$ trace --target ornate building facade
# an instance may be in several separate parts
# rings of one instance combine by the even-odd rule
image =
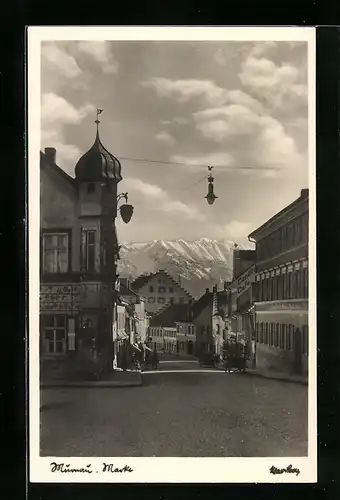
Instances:
[[[303,189],[299,198],[286,207],[249,235],[249,239],[256,243],[256,276],[253,290],[255,313],[256,335],[256,361],[257,367],[305,375],[308,371],[308,221],[309,213],[308,206],[309,200],[308,189]]]
[[[146,299],[145,307],[147,312],[154,314],[158,312],[167,305],[174,304],[188,304],[194,302],[194,298],[177,282],[165,271],[161,270],[160,271],[150,274],[140,276],[131,283],[131,288],[136,291]]]

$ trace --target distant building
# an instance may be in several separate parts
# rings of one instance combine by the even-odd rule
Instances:
[[[164,350],[164,327],[160,326],[149,326],[148,333],[148,345],[151,349],[155,349],[159,352],[163,352]]]
[[[149,316],[146,310],[145,304],[146,300],[145,298],[131,288],[131,283],[129,279],[123,278],[119,278],[119,293],[121,297],[134,307],[136,323],[135,328],[135,333],[136,341],[144,343],[146,341],[148,328],[149,324]]]
[[[154,315],[150,320],[149,336],[150,341],[155,343],[157,348],[165,351],[165,345],[166,343],[173,345],[173,339],[175,339],[176,345],[176,354],[192,355],[195,353],[196,335],[195,326],[191,319],[190,304],[183,304],[171,304],[162,309],[159,313]],[[175,332],[175,337],[172,336]]]
[[[308,368],[308,219],[309,215],[308,206],[309,200],[308,189],[303,189],[299,198],[286,207],[249,235],[249,239],[256,243],[256,274],[254,290],[255,321],[256,327],[256,362],[258,367],[287,372],[292,372],[306,375]]]
[[[233,252],[233,281],[243,274],[250,266],[254,264],[256,256],[256,250],[248,250],[238,249],[236,245]]]
[[[196,351],[198,355],[208,353],[212,353],[218,355],[222,355],[223,344],[226,334],[226,325],[227,313],[228,297],[227,282],[224,289],[218,292],[216,285],[211,292],[207,287],[205,294],[192,305],[191,310],[191,319],[195,326],[196,332]]]
[[[142,275],[133,281],[130,286],[134,290],[146,299],[145,307],[147,312],[152,313],[159,312],[167,304],[189,304],[193,302],[194,298],[177,282],[167,273],[161,269],[160,271],[146,275]]]
[[[231,336],[235,336],[239,340],[252,342],[254,334],[251,314],[251,310],[253,303],[253,284],[255,279],[256,263],[256,250],[241,250],[235,249],[233,261],[234,262],[233,275],[233,280],[229,287],[228,327],[228,331]]]
[[[175,354],[177,351],[177,331],[175,327],[163,327],[163,348],[165,353],[171,354]]]

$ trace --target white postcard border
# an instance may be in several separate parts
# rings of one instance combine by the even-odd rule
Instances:
[[[114,483],[249,483],[300,483],[317,482],[316,357],[316,214],[315,123],[315,28],[245,27],[121,27],[28,27],[28,199],[29,291],[29,480],[33,482]],[[214,458],[98,457],[39,457],[40,432],[39,355],[39,235],[40,188],[39,175],[40,153],[40,42],[48,40],[132,40],[231,41],[308,41],[309,169],[309,211],[310,215],[309,250],[309,374],[308,397],[309,412],[308,423],[308,457],[260,458]],[[83,468],[90,464],[92,472],[55,473],[51,471],[51,462],[70,464],[70,468]],[[290,465],[300,471],[299,475],[293,473],[276,475],[270,474],[270,467],[285,468]],[[102,472],[103,463],[111,463],[118,468],[130,467],[133,471],[120,473]]]

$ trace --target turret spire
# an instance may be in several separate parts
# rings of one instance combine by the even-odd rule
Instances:
[[[103,109],[97,108],[97,113],[96,111],[97,116],[95,122],[97,126],[97,139],[99,136],[99,126],[100,120],[98,119],[99,115],[103,112]]]

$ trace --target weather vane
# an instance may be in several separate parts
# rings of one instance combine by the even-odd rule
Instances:
[[[204,197],[206,198],[209,205],[212,205],[218,197],[214,194],[214,178],[211,172],[213,168],[213,166],[208,166],[209,175],[208,178],[208,192],[206,196]]]
[[[103,112],[103,109],[97,108],[96,114],[97,116],[95,122],[97,126],[97,133],[98,131],[100,120],[98,119],[99,115]]]

